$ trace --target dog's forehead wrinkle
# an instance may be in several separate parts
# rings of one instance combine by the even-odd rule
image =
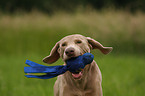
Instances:
[[[82,40],[87,41],[85,37],[81,35],[71,35],[67,36],[61,39],[60,42],[61,43],[65,43],[70,42],[70,43],[75,41],[76,40]]]

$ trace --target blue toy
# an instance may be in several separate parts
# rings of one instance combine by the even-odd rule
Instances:
[[[55,77],[66,72],[67,71],[69,71],[73,73],[79,73],[86,65],[91,63],[93,61],[94,57],[91,53],[86,53],[81,56],[75,57],[70,59],[66,61],[66,65],[52,66],[46,66],[38,64],[29,60],[28,61],[27,59],[25,63],[31,67],[24,67],[24,72],[27,73],[46,73],[46,75],[25,75],[26,77],[31,78],[47,79]]]

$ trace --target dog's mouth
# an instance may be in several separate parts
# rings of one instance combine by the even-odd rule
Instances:
[[[71,72],[72,77],[77,80],[80,80],[82,78],[83,74],[83,69],[81,70],[78,71],[80,72],[73,73]],[[70,57],[66,60],[77,57],[83,55],[80,53],[79,55],[75,55],[75,54],[67,56]]]
[[[78,73],[72,73],[73,78],[76,79],[81,79],[82,75],[82,71]]]

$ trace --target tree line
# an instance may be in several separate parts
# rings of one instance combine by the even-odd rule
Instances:
[[[14,12],[19,10],[28,11],[28,12],[33,10],[34,9],[35,9],[49,13],[53,13],[54,11],[61,10],[71,12],[75,11],[76,9],[80,7],[85,9],[89,7],[98,10],[103,9],[101,8],[113,7],[117,9],[126,9],[130,11],[134,11],[139,10],[145,11],[145,0],[0,0],[0,10],[4,12]]]

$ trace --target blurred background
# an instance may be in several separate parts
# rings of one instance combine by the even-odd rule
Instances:
[[[24,76],[25,75],[24,71],[25,61],[28,59],[35,62],[46,65],[42,61],[43,58],[48,55],[55,43],[65,36],[73,34],[81,34],[88,37],[91,37],[103,44],[105,46],[111,46],[115,49],[110,54],[106,55],[101,54],[98,50],[94,50],[91,52],[95,55],[95,59],[101,69],[103,81],[102,83],[104,96],[142,96],[145,94],[144,90],[145,90],[145,40],[145,0],[1,0],[0,3],[0,96],[53,96],[53,86],[56,78],[51,79],[47,80],[33,79],[29,79]],[[53,65],[58,65],[63,64],[62,60],[60,59]]]

